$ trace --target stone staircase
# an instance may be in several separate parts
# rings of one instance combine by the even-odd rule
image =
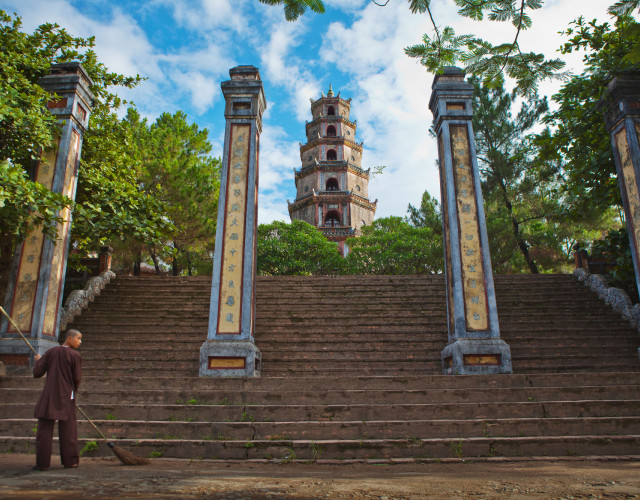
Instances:
[[[83,383],[78,401],[104,432],[128,450],[143,456],[220,459],[323,460],[386,460],[496,457],[640,455],[640,370],[638,334],[574,277],[563,275],[496,276],[496,291],[502,338],[511,345],[514,374],[497,376],[441,376],[440,352],[447,342],[444,281],[441,276],[327,277],[259,277],[256,293],[256,342],[263,355],[263,377],[258,379],[198,379],[199,349],[207,334],[210,278],[116,278],[71,326],[83,331]],[[0,377],[0,451],[32,452],[35,446],[33,408],[43,382],[23,376]],[[82,444],[95,439],[95,431],[85,422],[79,422]],[[109,449],[102,445],[90,455],[110,455]]]

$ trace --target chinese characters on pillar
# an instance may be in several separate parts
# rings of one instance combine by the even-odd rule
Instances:
[[[450,130],[455,189],[458,218],[465,312],[465,317],[468,330],[485,330],[489,328],[488,322],[487,301],[483,270],[478,218],[478,209],[475,196],[474,181],[466,126],[451,126]]]
[[[220,290],[219,314],[217,332],[223,334],[240,334],[242,307],[243,257],[244,252],[245,230],[245,218],[247,199],[249,154],[250,150],[250,125],[232,125],[230,133],[230,149],[228,153],[228,160],[225,217],[224,236]]]

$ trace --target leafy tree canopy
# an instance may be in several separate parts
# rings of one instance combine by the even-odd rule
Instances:
[[[346,258],[348,273],[361,275],[412,275],[433,274],[442,272],[443,266],[443,257],[442,236],[435,233],[433,227],[415,227],[401,217],[393,216],[374,220],[372,224],[361,228],[362,236],[348,239],[349,253]]]
[[[541,158],[548,163],[554,163],[563,174],[563,189],[566,202],[571,209],[568,215],[577,219],[592,212],[605,213],[610,207],[621,206],[621,201],[610,139],[605,127],[602,112],[598,107],[598,102],[613,75],[637,68],[637,64],[630,62],[626,57],[638,44],[624,35],[639,25],[630,17],[620,17],[613,26],[608,23],[588,22],[582,18],[576,19],[564,33],[570,38],[562,47],[562,52],[584,51],[585,72],[571,78],[553,98],[558,107],[543,120],[550,126],[537,137],[537,144],[540,149]]]
[[[336,243],[328,240],[313,226],[303,221],[295,220],[289,224],[282,221],[275,221],[269,224],[262,224],[258,226],[257,239],[257,275],[315,275],[342,274],[344,267],[344,261],[340,254]]]

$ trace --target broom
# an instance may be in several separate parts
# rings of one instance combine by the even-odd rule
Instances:
[[[150,463],[149,459],[137,456],[123,449],[116,445],[107,438],[87,415],[77,403],[76,407],[84,417],[94,428],[100,435],[119,460],[125,465],[142,465]],[[15,329],[26,343],[34,354],[34,355],[38,355],[34,348],[5,310],[0,305],[0,310],[7,318]]]

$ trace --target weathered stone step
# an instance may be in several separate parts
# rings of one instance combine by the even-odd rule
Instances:
[[[551,456],[634,455],[640,444],[640,436],[599,435],[595,436],[496,437],[466,438],[452,439],[442,438],[426,439],[414,438],[404,439],[318,440],[300,440],[246,441],[153,439],[146,440],[126,439],[118,440],[117,444],[128,451],[139,456],[153,456],[198,459],[274,459],[286,463],[296,460],[343,459],[426,458],[467,458],[491,456],[524,457]],[[0,436],[0,452],[33,453],[35,446],[35,438]],[[101,441],[97,450],[90,456],[112,456],[112,451]],[[79,439],[80,448],[90,439]],[[57,438],[54,438],[54,449],[57,448]]]
[[[117,389],[174,389],[178,387],[235,391],[257,390],[268,391],[288,391],[302,387],[309,391],[323,390],[327,388],[337,389],[380,390],[455,389],[476,388],[480,382],[485,389],[495,388],[570,387],[573,391],[575,387],[609,387],[611,391],[616,391],[619,386],[640,386],[640,374],[636,372],[610,372],[606,373],[563,374],[545,373],[539,374],[487,375],[480,377],[466,375],[450,376],[436,374],[425,376],[403,377],[381,376],[358,376],[350,378],[317,376],[238,378],[213,379],[194,376],[177,380],[173,375],[153,376],[134,376],[128,375],[120,377],[96,376],[83,375],[82,387]],[[0,376],[0,387],[42,388],[45,379],[30,376]]]
[[[320,421],[367,421],[403,419],[418,420],[427,416],[433,420],[457,419],[559,418],[576,417],[601,417],[614,418],[624,416],[637,416],[640,412],[640,400],[518,401],[496,402],[489,405],[485,403],[421,403],[407,404],[361,403],[296,405],[292,404],[267,404],[237,405],[231,404],[201,405],[195,399],[173,404],[142,404],[124,401],[112,404],[83,402],[82,407],[91,418],[111,420],[134,420],[180,422],[202,421],[207,422],[226,422],[249,421],[263,422]],[[34,402],[0,404],[0,419],[33,419]]]
[[[462,436],[468,438],[483,437],[552,436],[640,435],[640,417],[635,416],[627,417],[524,418],[512,419],[414,420],[364,421],[318,421],[258,422],[248,410],[240,417],[245,421],[229,422],[215,422],[195,421],[189,422],[142,420],[130,421],[97,419],[93,421],[110,439],[178,439],[199,440],[214,439],[219,436],[226,440],[291,440],[308,439],[321,440],[328,436],[340,440],[375,439],[405,439],[416,437],[423,439],[438,438],[456,438]],[[33,419],[13,419],[0,419],[0,435],[11,435],[26,436],[33,432]],[[79,419],[78,436],[89,437],[96,432],[88,422]]]
[[[114,390],[107,387],[93,387],[85,392],[81,387],[78,402],[103,403],[135,402],[140,403],[173,403],[195,400],[202,404],[216,405],[225,403],[240,404],[316,404],[320,401],[333,404],[378,403],[390,404],[427,403],[532,401],[559,400],[571,401],[599,399],[640,399],[640,385],[626,385],[613,388],[607,386],[555,387],[526,387],[486,388],[482,387],[454,389],[368,390],[349,389],[308,391],[299,389],[285,392],[252,390],[237,391],[191,388],[165,388],[161,391],[155,390]],[[8,388],[2,387],[0,391],[1,400],[15,403],[37,401],[40,389]]]

